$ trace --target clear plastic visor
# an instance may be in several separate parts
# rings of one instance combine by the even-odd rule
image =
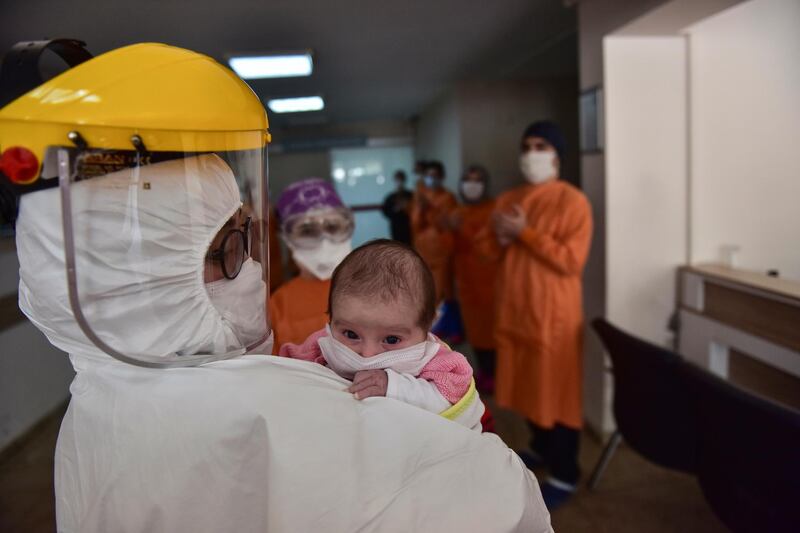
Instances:
[[[94,345],[113,358],[135,365],[158,368],[192,366],[240,355],[265,347],[272,332],[268,312],[269,263],[266,149],[207,152],[158,152],[50,147],[47,159],[57,159],[70,307],[83,332]]]

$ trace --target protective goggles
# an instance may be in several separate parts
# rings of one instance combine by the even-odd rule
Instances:
[[[283,223],[283,234],[286,240],[293,246],[300,249],[312,249],[318,246],[324,238],[335,243],[340,243],[346,241],[352,237],[354,229],[354,221],[352,213],[348,209],[338,208],[312,211],[292,217]]]

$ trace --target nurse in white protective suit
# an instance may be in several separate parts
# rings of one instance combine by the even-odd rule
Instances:
[[[20,198],[16,229],[20,268],[19,307],[53,344],[67,352],[77,373],[56,448],[55,484],[58,531],[70,532],[153,532],[552,531],[535,478],[495,435],[479,434],[426,411],[384,397],[358,401],[345,391],[349,383],[322,365],[270,356],[270,329],[267,313],[267,210],[265,162],[269,133],[263,107],[247,85],[209,57],[159,44],[132,45],[89,59],[76,41],[32,45],[54,49],[75,66],[42,85],[26,87],[0,111],[0,168],[5,189]]]

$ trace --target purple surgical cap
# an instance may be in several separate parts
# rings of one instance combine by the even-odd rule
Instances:
[[[344,205],[333,186],[331,182],[318,178],[308,178],[292,184],[283,191],[279,197],[275,206],[280,223],[292,216],[304,213],[312,209],[325,208],[342,208]]]

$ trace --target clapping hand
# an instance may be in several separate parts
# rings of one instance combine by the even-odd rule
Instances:
[[[517,239],[527,225],[527,218],[523,209],[518,205],[513,205],[511,211],[501,212],[496,212],[493,216],[493,225],[499,244],[504,247],[510,245],[513,241]]]

